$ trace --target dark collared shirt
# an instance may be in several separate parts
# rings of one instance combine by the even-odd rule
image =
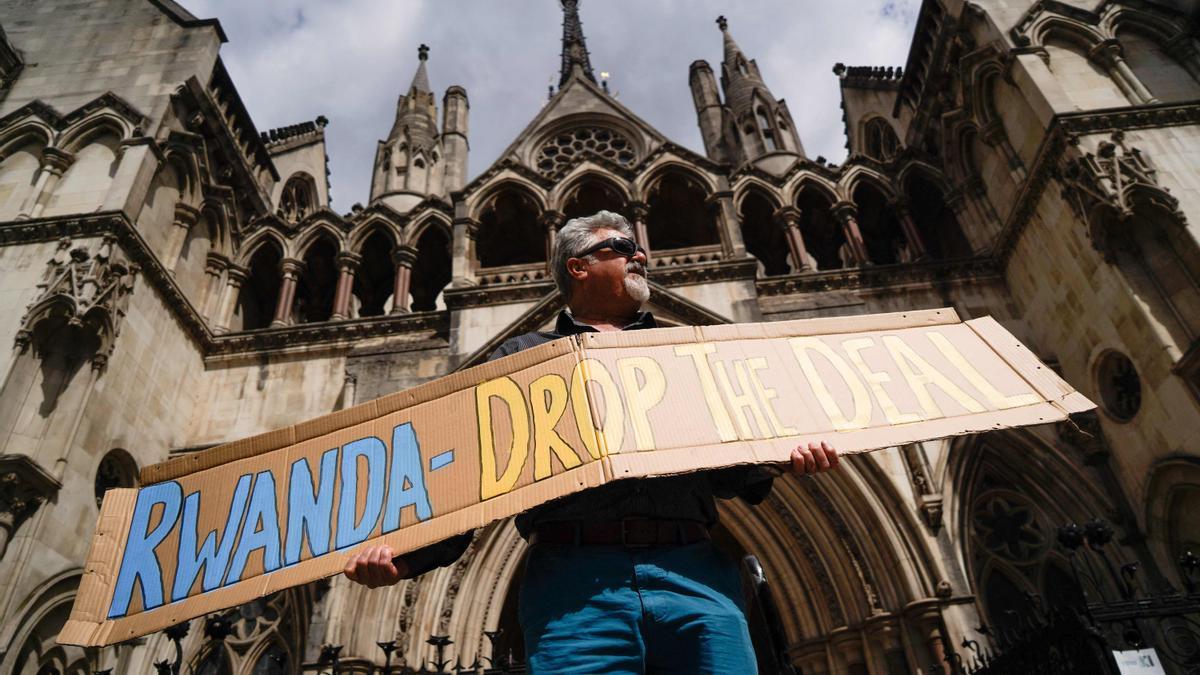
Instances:
[[[517,516],[516,525],[521,535],[527,537],[538,524],[559,521],[610,521],[630,517],[691,520],[713,526],[718,520],[715,499],[739,497],[752,504],[758,504],[768,495],[773,483],[773,474],[762,466],[740,466],[668,477],[621,480],[543,504]],[[576,321],[564,310],[559,315],[553,332],[530,332],[508,339],[489,357],[490,361],[564,337],[598,330],[591,326]],[[455,561],[470,543],[473,533],[467,533],[405,555],[412,576]],[[644,312],[622,330],[649,329],[657,326],[653,316]]]

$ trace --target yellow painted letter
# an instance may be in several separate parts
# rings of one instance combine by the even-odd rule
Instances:
[[[518,386],[511,378],[503,377],[482,383],[476,387],[476,394],[481,470],[481,501],[512,491],[526,462],[530,435],[528,413],[524,398]],[[497,476],[497,459],[491,409],[491,398],[498,398],[507,407],[512,429],[512,438],[508,463],[501,476]]]
[[[829,418],[835,430],[842,431],[864,428],[869,424],[871,416],[871,400],[867,390],[849,365],[825,343],[815,337],[797,337],[789,340],[796,358],[825,413]],[[848,419],[821,378],[808,354],[809,349],[825,357],[838,372],[852,393],[854,416]]]
[[[753,417],[759,433],[759,438],[771,438],[771,431],[747,378],[743,361],[735,359],[732,363],[738,383],[740,393],[735,393],[724,363],[717,361],[715,372],[717,379],[733,411],[735,420],[739,430],[739,437],[744,440],[754,439],[755,435],[751,431],[748,419],[744,411],[748,409]]]
[[[611,376],[603,364],[594,359],[584,359],[577,364],[572,372],[570,397],[573,411],[581,437],[592,459],[599,459],[611,451],[620,452],[624,431],[624,416],[620,394]],[[587,386],[589,382],[598,385],[602,393],[605,412],[603,424],[599,424],[598,415],[594,418]]]
[[[773,428],[776,437],[783,437],[795,435],[799,432],[794,428],[784,425],[779,418],[772,402],[778,395],[775,390],[764,386],[756,371],[768,369],[768,361],[762,357],[757,357],[746,360],[749,371],[749,376],[769,421]]]
[[[617,360],[617,364],[634,432],[635,440],[639,450],[652,450],[656,448],[653,432],[648,419],[648,411],[662,400],[665,393],[666,384],[661,366],[650,357],[629,357]],[[640,385],[638,373],[642,373]]]
[[[710,343],[696,343],[675,346],[674,351],[677,356],[691,357],[700,380],[701,390],[717,429],[720,440],[726,442],[737,440],[737,436],[728,412],[721,397],[706,355],[715,352],[715,346]]]
[[[929,419],[945,416],[938,407],[928,389],[930,383],[938,386],[961,406],[970,412],[984,412],[984,407],[966,393],[921,357],[899,337],[894,335],[885,335],[881,339],[917,397],[924,412],[924,418]]]
[[[554,428],[566,410],[568,397],[566,383],[559,374],[547,374],[531,383],[529,400],[533,419],[534,471],[534,481],[549,477],[552,473],[551,452],[558,458],[564,469],[570,469],[580,465],[581,461],[574,451],[561,437]]]
[[[911,413],[901,413],[882,385],[890,381],[890,376],[884,372],[872,371],[867,365],[861,354],[863,350],[875,346],[874,338],[865,337],[843,341],[842,346],[852,362],[867,383],[883,411],[889,423],[893,425],[910,423],[922,420],[918,415]]]
[[[1029,405],[1040,402],[1041,398],[1034,394],[1019,394],[1011,396],[1007,396],[998,391],[950,342],[945,336],[937,332],[929,332],[928,336],[930,340],[950,363],[979,391],[986,397],[993,406],[999,409],[1005,409]]]

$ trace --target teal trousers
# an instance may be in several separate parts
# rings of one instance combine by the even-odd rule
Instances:
[[[592,546],[577,547],[537,545],[530,550],[519,598],[519,615],[524,634],[529,672],[535,675],[558,673],[757,673],[756,662],[743,608],[740,578],[736,564],[707,541],[690,545],[627,549],[618,547]]]

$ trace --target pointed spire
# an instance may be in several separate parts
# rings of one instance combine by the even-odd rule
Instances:
[[[560,0],[564,12],[562,46],[562,62],[560,75],[559,88],[567,82],[574,71],[578,69],[582,75],[595,84],[596,79],[592,69],[578,10],[579,0]]]
[[[411,85],[410,90],[415,90],[424,93],[431,93],[431,88],[426,68],[426,62],[428,59],[429,46],[422,44],[418,48],[418,52],[419,64]]]
[[[716,22],[723,35],[724,51],[724,62],[736,71],[736,64],[739,58],[743,61],[747,61],[746,57],[729,32],[727,19],[722,15],[717,18]]]

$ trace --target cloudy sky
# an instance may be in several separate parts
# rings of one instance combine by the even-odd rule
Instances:
[[[219,18],[230,42],[222,47],[223,59],[259,131],[326,116],[334,210],[345,213],[354,202],[367,202],[375,144],[391,128],[397,96],[411,84],[419,43],[430,45],[429,75],[440,105],[441,93],[453,83],[466,87],[470,102],[470,177],[484,171],[545,103],[550,80],[557,82],[561,37],[561,8],[556,0],[181,0],[195,16]],[[727,16],[732,34],[750,58],[756,59],[769,88],[788,103],[808,154],[839,162],[845,154],[837,80],[830,70],[836,61],[852,65],[903,65],[920,0],[583,0],[581,15],[594,69],[611,73],[610,86],[622,102],[674,141],[703,153],[687,81],[689,63],[704,58],[719,72],[723,44],[714,21],[719,14]]]

